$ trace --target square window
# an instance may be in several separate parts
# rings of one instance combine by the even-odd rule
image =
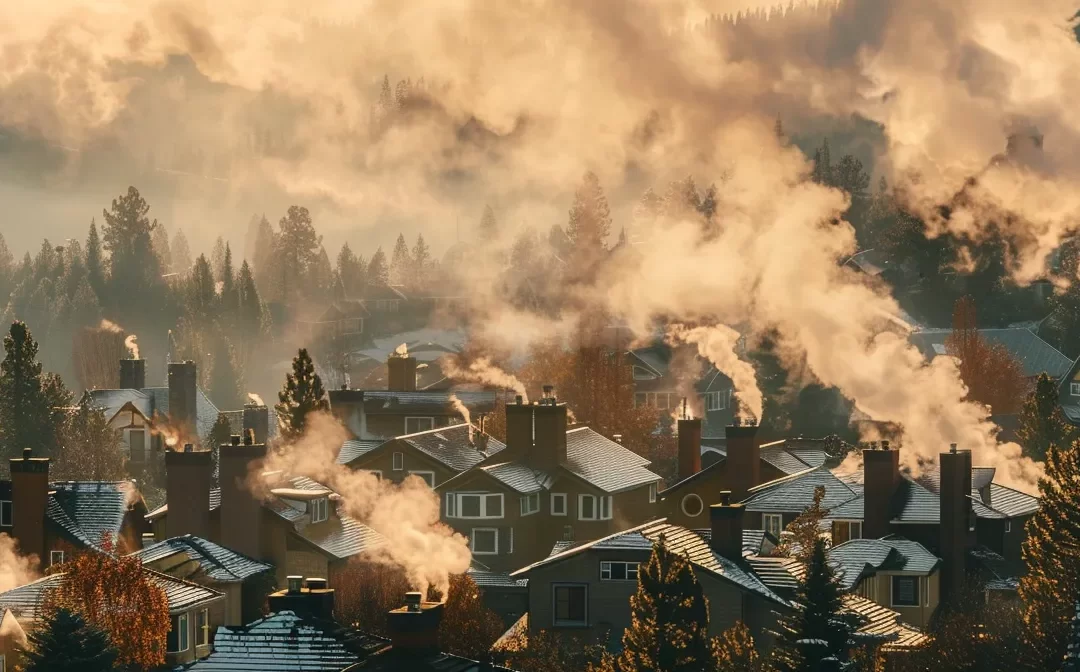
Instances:
[[[50,552],[50,566],[55,565],[61,564],[65,561],[65,556],[64,551],[58,551],[54,550]]]
[[[311,501],[311,523],[317,523],[328,520],[328,498],[322,497]]]
[[[202,609],[196,613],[196,646],[207,646],[209,643],[209,628],[208,609]]]
[[[145,430],[133,430],[129,430],[129,435],[130,459],[134,462],[146,462],[146,435]]]
[[[12,501],[2,500],[0,503],[0,526],[8,527],[12,526]]]
[[[482,499],[481,495],[460,495],[460,507],[461,517],[468,518],[477,518],[481,517],[481,507]]]
[[[1070,382],[1070,396],[1080,396],[1080,383],[1074,382]]]
[[[778,539],[782,530],[782,514],[763,514],[763,529],[774,537]]]
[[[551,493],[551,515],[559,516],[563,516],[567,515],[566,507],[567,499],[567,495],[564,493]]]
[[[520,497],[520,515],[525,516],[534,514],[538,512],[540,507],[540,497],[538,492]]]
[[[498,553],[498,531],[494,528],[473,528],[472,533],[472,552],[477,555],[494,555]]]
[[[620,581],[637,581],[639,563],[635,562],[616,562],[601,562],[600,576],[601,580]]]
[[[584,520],[596,520],[596,506],[595,497],[592,495],[583,495],[579,495],[579,519]]]
[[[849,533],[851,539],[862,539],[862,522],[849,522]]]
[[[919,602],[918,585],[918,577],[910,576],[892,576],[892,601],[891,606],[918,606]]]
[[[553,588],[554,616],[554,626],[587,626],[587,585],[576,585],[554,584]]]
[[[434,489],[434,482],[435,476],[433,471],[409,471],[410,475],[414,475],[424,480],[428,487]]]
[[[393,455],[392,469],[395,471],[403,470],[403,453],[399,452],[394,452]]]

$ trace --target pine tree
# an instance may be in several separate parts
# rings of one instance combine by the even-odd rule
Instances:
[[[269,280],[276,242],[276,234],[264,214],[257,225],[255,240],[255,250],[252,258],[253,268],[260,286],[260,291],[267,292],[266,284]]]
[[[241,391],[244,387],[241,373],[236,365],[235,357],[232,346],[223,334],[219,334],[214,340],[214,348],[212,356],[212,365],[209,391],[212,402],[220,409],[235,409],[242,407]]]
[[[662,536],[655,545],[649,561],[639,569],[637,593],[631,598],[632,625],[623,634],[623,650],[616,660],[619,672],[699,672],[711,666],[711,649],[707,634],[709,618],[707,601],[689,560],[668,548]]]
[[[817,486],[814,491],[812,503],[805,508],[796,519],[787,526],[787,531],[791,533],[789,537],[784,538],[777,549],[778,555],[797,558],[804,563],[809,563],[815,544],[819,540],[825,541],[827,549],[828,543],[821,533],[821,523],[830,512],[821,506],[826,492],[824,486]]]
[[[569,219],[566,234],[571,245],[571,250],[569,263],[572,269],[571,276],[575,280],[589,281],[607,249],[606,242],[611,228],[611,218],[609,205],[595,173],[587,172],[575,194],[575,198],[569,214]]]
[[[370,286],[388,286],[390,275],[386,260],[386,256],[381,247],[379,247],[372,257],[367,269],[367,284]]]
[[[364,271],[362,264],[346,242],[342,247],[336,262],[336,270],[343,286],[345,297],[354,297],[363,295]]]
[[[220,294],[223,309],[227,315],[231,315],[236,307],[236,278],[234,270],[230,244],[226,244],[222,263],[221,272],[218,278],[222,288]]]
[[[794,612],[782,618],[775,665],[780,672],[819,672],[825,669],[835,669],[822,664],[827,658],[844,663],[848,658],[851,637],[854,627],[850,617],[842,613],[842,594],[839,582],[834,570],[828,563],[824,539],[818,538],[815,542],[805,574],[796,591]]]
[[[497,238],[497,221],[493,210],[490,205],[485,205],[479,224],[478,231],[478,236],[481,243],[491,243]]]
[[[246,260],[242,264],[237,280],[236,295],[236,314],[237,324],[243,339],[253,339],[264,331],[264,318],[262,301],[250,266]]]
[[[285,385],[278,394],[279,402],[275,407],[281,433],[287,439],[297,438],[303,433],[308,414],[318,411],[325,411],[329,408],[326,394],[319,376],[315,371],[313,362],[306,349],[301,348],[293,360],[292,372],[287,374]]]
[[[89,626],[81,615],[65,609],[58,609],[46,616],[41,624],[30,632],[27,645],[19,650],[24,659],[21,669],[27,672],[112,672],[118,655],[117,650],[110,644],[108,636],[102,630]]]
[[[223,277],[223,270],[226,245],[222,237],[218,236],[211,251],[210,262],[213,275],[219,282]]]
[[[406,242],[403,234],[399,234],[393,252],[389,269],[390,285],[400,286],[406,284],[410,277],[412,269],[412,259]]]
[[[152,236],[152,243],[154,252],[158,257],[161,267],[164,272],[171,272],[172,266],[171,252],[167,230],[163,224],[160,223],[154,228]]]
[[[91,407],[89,398],[84,398],[65,425],[58,451],[54,458],[50,476],[57,480],[117,481],[126,477],[122,434],[110,425],[102,409]]]
[[[813,181],[819,184],[830,186],[833,184],[833,168],[831,162],[831,157],[828,139],[825,138],[821,147],[815,150],[813,161],[814,165],[811,176]]]
[[[767,660],[757,653],[753,637],[748,629],[741,621],[712,640],[712,654],[714,662],[713,672],[767,672]]]
[[[96,225],[96,221],[92,219],[89,230],[86,246],[86,264],[88,279],[100,303],[104,302],[106,279],[101,244]]]
[[[1027,396],[1021,411],[1017,433],[1019,442],[1026,456],[1038,461],[1044,461],[1051,445],[1065,446],[1070,445],[1077,438],[1075,429],[1065,417],[1059,403],[1057,384],[1047,373],[1041,373],[1034,388]]]
[[[276,238],[275,257],[281,268],[277,270],[281,278],[282,296],[284,300],[290,299],[304,286],[306,277],[313,264],[318,260],[322,237],[316,234],[308,208],[292,205],[279,222],[280,231]]]
[[[425,242],[422,234],[418,234],[416,242],[412,250],[413,278],[413,284],[417,287],[425,287],[426,285],[431,266],[431,258],[430,249]]]
[[[188,282],[187,303],[188,314],[194,319],[201,320],[206,323],[217,315],[218,297],[216,290],[216,285],[210,263],[204,255],[200,255],[194,265]]]
[[[123,298],[117,305],[133,315],[139,315],[158,308],[163,300],[164,290],[160,263],[153,251],[152,234],[158,224],[156,220],[151,221],[148,214],[150,207],[133,185],[125,194],[113,200],[109,210],[103,210],[104,224],[102,237],[104,248],[110,252],[109,262],[112,297],[116,299]]]
[[[42,364],[37,361],[38,347],[25,323],[17,321],[11,325],[8,336],[4,339],[5,358],[0,365],[0,455],[5,459],[19,455],[25,447],[31,448],[40,455],[48,454],[56,435],[56,429],[52,421],[52,412],[43,385]]]
[[[172,270],[182,276],[186,276],[190,271],[193,263],[189,244],[182,229],[178,229],[173,238],[170,249],[172,260]]]

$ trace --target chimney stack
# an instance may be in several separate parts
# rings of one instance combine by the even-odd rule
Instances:
[[[252,403],[244,405],[243,414],[243,434],[246,435],[249,429],[254,432],[254,443],[260,444],[264,444],[268,442],[269,420],[269,414],[268,407],[264,405],[257,405]]]
[[[168,394],[169,404],[168,415],[170,420],[182,436],[190,438],[196,436],[197,416],[197,375],[195,363],[189,360],[181,363],[169,363],[168,368]]]
[[[740,561],[742,557],[742,546],[744,505],[740,503],[731,504],[731,491],[721,491],[720,496],[720,504],[710,505],[711,539],[711,547],[724,557],[734,561]]]
[[[183,452],[169,451],[165,454],[166,472],[166,497],[168,509],[168,515],[166,519],[166,536],[170,538],[190,534],[204,539],[208,538],[212,461],[210,451],[191,451],[191,444],[186,444]]]
[[[680,481],[694,475],[701,470],[701,445],[702,419],[681,418],[677,421],[678,443],[678,477]]]
[[[760,457],[756,439],[757,425],[744,425],[742,426],[728,426],[725,431],[727,448],[726,467],[726,473],[731,489],[732,496],[735,501],[740,501],[746,497],[750,489],[761,483],[760,468]]]
[[[862,532],[864,538],[878,539],[888,535],[892,516],[892,498],[900,483],[899,451],[890,447],[888,441],[881,441],[881,449],[876,449],[872,443],[871,448],[863,450],[864,490],[864,518]]]
[[[388,372],[388,390],[398,392],[409,392],[416,391],[416,380],[417,362],[414,356],[402,356],[392,353],[387,360]]]
[[[18,543],[20,552],[25,555],[36,555],[40,566],[44,566],[46,560],[45,551],[45,516],[48,503],[49,483],[49,458],[39,458],[33,457],[31,448],[24,448],[22,458],[11,458],[9,463],[12,487],[12,535]]]
[[[301,576],[291,575],[287,577],[287,588],[268,595],[269,608],[271,612],[292,611],[302,618],[312,618],[329,621],[334,619],[335,591],[329,587],[326,579],[320,578],[308,578],[305,583]]]
[[[515,404],[510,404],[505,407],[506,419],[506,446],[523,459],[531,454],[533,445],[533,406],[523,404],[519,395]]]
[[[120,389],[132,389],[141,390],[146,387],[146,368],[144,359],[138,359],[124,358],[119,360],[119,385]]]
[[[533,468],[553,474],[559,466],[567,462],[567,443],[566,439],[567,419],[567,409],[565,404],[558,404],[554,396],[544,398],[544,402],[533,407],[534,437],[529,463]]]
[[[966,581],[967,553],[974,541],[974,533],[972,529],[973,515],[971,497],[971,480],[972,458],[970,450],[957,451],[956,444],[952,444],[949,452],[940,453],[940,552],[943,562],[941,589],[943,600],[955,600],[961,595]]]
[[[418,592],[406,593],[405,605],[388,613],[388,626],[393,652],[398,655],[405,654],[424,654],[440,651],[438,632],[443,614],[443,603],[422,602],[422,594]]]
[[[221,538],[228,540],[230,548],[256,559],[263,557],[261,545],[261,526],[262,505],[260,499],[252,490],[248,474],[259,473],[267,452],[266,445],[260,443],[240,445],[232,444],[221,446],[219,456],[219,480],[221,491],[221,507],[220,512]]]
[[[146,548],[156,543],[156,539],[153,532],[144,532],[141,536],[141,548]]]

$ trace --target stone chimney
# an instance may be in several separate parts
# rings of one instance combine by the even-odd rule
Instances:
[[[388,372],[388,391],[407,392],[416,391],[416,380],[417,362],[414,356],[402,356],[392,353],[387,360]]]
[[[751,488],[761,483],[760,466],[760,457],[756,439],[757,425],[745,425],[743,426],[728,426],[725,431],[727,448],[726,467],[727,480],[730,485],[732,496],[735,501],[740,501],[745,498]]]
[[[551,473],[567,461],[567,443],[566,439],[567,419],[567,409],[565,404],[558,403],[554,396],[545,398],[533,407],[534,429],[533,445],[528,462],[533,468]]]
[[[721,491],[720,496],[720,503],[710,505],[711,539],[711,548],[724,557],[734,561],[742,561],[742,545],[744,505],[740,503],[731,504],[731,491]]]
[[[11,458],[9,463],[12,486],[12,535],[18,543],[20,552],[26,555],[36,555],[41,566],[47,561],[45,545],[45,516],[48,503],[49,483],[49,458],[33,458],[31,448],[25,448],[21,458]]]
[[[167,451],[165,456],[166,472],[166,498],[168,509],[168,515],[166,519],[166,537],[170,538],[189,534],[205,539],[209,536],[209,503],[211,484],[212,461],[210,451],[194,451],[191,444],[185,444],[183,452]]]
[[[957,450],[956,444],[952,444],[949,452],[940,453],[940,555],[943,561],[941,580],[942,600],[955,600],[961,595],[966,581],[967,554],[974,541],[975,534],[973,528],[974,518],[971,499],[971,478],[972,458],[970,450]]]
[[[329,587],[326,579],[320,578],[308,578],[305,582],[302,577],[294,575],[287,577],[287,588],[274,593],[268,596],[269,607],[271,612],[292,611],[302,618],[312,618],[329,621],[333,620],[334,614],[335,591]]]
[[[890,447],[888,441],[883,441],[879,450],[874,443],[871,448],[863,450],[864,490],[864,518],[862,532],[863,538],[878,539],[888,535],[892,516],[891,501],[900,483],[899,451]]]
[[[701,470],[701,445],[702,423],[701,419],[681,418],[677,421],[678,443],[678,477],[680,481],[693,475]]]
[[[168,387],[169,409],[168,415],[171,422],[181,434],[183,438],[189,440],[197,435],[197,375],[195,363],[189,360],[181,363],[169,363],[168,368]]]
[[[138,359],[124,358],[119,360],[119,385],[120,389],[135,389],[140,390],[146,388],[146,363],[144,359]]]
[[[219,481],[221,490],[220,535],[229,547],[252,558],[263,558],[261,533],[262,527],[262,503],[257,494],[252,491],[249,477],[250,473],[259,473],[268,449],[264,443],[246,443],[242,445],[234,436],[233,443],[221,446],[219,456]]]
[[[393,652],[398,655],[408,653],[421,655],[440,651],[438,632],[443,614],[443,603],[422,602],[422,593],[410,592],[406,594],[406,605],[388,612],[388,626]]]
[[[507,404],[505,408],[506,416],[506,444],[508,449],[512,450],[519,459],[526,458],[531,454],[533,445],[533,406],[522,402],[522,396],[517,396],[514,404]]]
[[[245,405],[243,411],[243,425],[244,435],[249,430],[254,431],[254,442],[258,444],[264,444],[268,442],[269,420],[269,412],[267,406],[250,403]]]

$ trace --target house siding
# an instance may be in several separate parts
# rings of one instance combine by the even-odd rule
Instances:
[[[383,479],[399,484],[408,476],[410,471],[427,471],[434,472],[434,483],[435,487],[459,473],[404,442],[394,441],[377,448],[349,463],[350,468],[360,470],[379,471]],[[393,455],[398,452],[402,453],[403,459],[402,469],[394,471],[393,466]]]
[[[929,624],[940,602],[940,573],[935,571],[929,576],[918,576],[920,583],[919,605],[915,607],[907,606],[893,606],[892,601],[892,577],[906,575],[901,572],[880,572],[863,580],[854,592],[867,596],[880,605],[898,612],[902,621],[924,630]]]

